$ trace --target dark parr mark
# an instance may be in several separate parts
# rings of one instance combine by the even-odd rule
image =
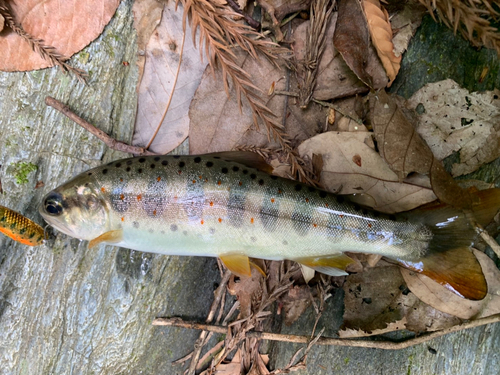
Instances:
[[[301,236],[305,236],[308,232],[312,225],[312,211],[299,206],[293,212],[291,217],[293,225],[294,230]]]
[[[134,228],[139,228],[139,223],[136,221],[134,221],[133,224]]]
[[[240,227],[244,224],[242,218],[244,214],[245,206],[245,193],[243,189],[239,189],[239,191],[232,189],[230,192],[228,203],[228,216],[229,224],[235,227]]]
[[[269,232],[272,232],[276,230],[279,214],[279,199],[275,204],[274,199],[274,191],[271,187],[266,188],[262,205],[259,211],[259,216],[262,224],[265,230]]]

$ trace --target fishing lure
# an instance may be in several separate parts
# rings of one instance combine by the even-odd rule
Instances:
[[[37,246],[42,244],[45,238],[44,229],[39,225],[15,211],[3,206],[0,206],[0,232],[16,241],[29,246]]]

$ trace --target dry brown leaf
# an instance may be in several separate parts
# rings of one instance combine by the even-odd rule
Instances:
[[[176,6],[175,2],[171,1],[164,6],[160,24],[156,28],[147,44],[145,53],[146,57],[144,72],[138,88],[138,104],[133,144],[139,146],[145,146],[149,143],[157,128],[161,126],[150,148],[154,152],[165,154],[171,151],[182,143],[187,137],[189,133],[189,119],[188,114],[190,103],[199,84],[207,63],[201,60],[200,52],[196,48],[191,37],[191,28],[187,24],[185,39],[182,24],[182,5]],[[161,121],[171,96],[173,96],[165,118]],[[174,90],[174,84],[179,66],[181,64]],[[182,60],[179,59],[182,52]]]
[[[238,146],[249,146],[277,148],[278,144],[273,141],[269,142],[268,134],[264,125],[260,125],[258,130],[255,129],[253,115],[244,98],[241,113],[236,99],[236,95],[232,88],[229,99],[224,89],[224,82],[219,71],[214,77],[211,70],[208,66],[191,104],[189,113],[190,121],[190,153],[195,154],[230,150]],[[310,137],[322,130],[326,119],[326,111],[315,105],[303,110],[294,105],[293,101],[289,99],[287,108],[286,123],[286,133],[297,142]],[[276,90],[285,90],[285,82],[282,78],[283,72],[264,58],[256,60],[246,54],[235,51],[238,55],[238,63],[252,78],[252,83],[266,93],[273,82]],[[278,95],[267,98],[267,105],[277,117],[279,123],[283,114],[286,98]]]
[[[367,21],[373,44],[389,78],[388,86],[391,86],[399,71],[402,56],[396,57],[394,53],[394,46],[392,40],[392,30],[387,11],[383,8],[378,0],[363,0],[362,4]]]
[[[388,82],[386,73],[371,42],[367,24],[361,5],[358,0],[344,0],[339,3],[338,14],[338,19],[333,38],[335,48],[338,50],[348,65],[361,81],[373,89],[379,89],[385,87]]]
[[[433,191],[442,202],[458,207],[464,208],[471,206],[471,199],[467,192],[461,189],[458,185],[444,169],[441,163],[433,155],[429,147],[421,138],[408,118],[397,103],[395,99],[384,91],[380,91],[376,93],[370,93],[369,97],[370,103],[370,117],[380,154],[394,172],[398,174],[401,180],[413,172],[429,175]]]
[[[252,267],[252,277],[247,277],[239,278],[236,276],[232,275],[228,283],[228,292],[232,295],[236,295],[240,305],[240,311],[239,318],[246,318],[252,315],[254,305],[260,301],[262,294],[262,289],[263,275],[254,267]]]
[[[493,261],[486,254],[474,249],[474,253],[478,259],[488,284],[488,294],[483,300],[477,301],[473,301],[462,298],[445,287],[425,276],[402,268],[401,272],[409,288],[416,296],[427,304],[438,310],[458,317],[463,319],[480,318],[500,313],[500,272]]]
[[[320,100],[327,100],[354,95],[360,93],[366,92],[367,88],[357,77],[346,64],[343,58],[335,48],[332,42],[333,37],[337,20],[337,13],[334,13],[331,17],[325,36],[326,46],[321,58],[319,62],[316,83],[313,93],[314,98]],[[301,69],[301,62],[305,59],[307,30],[311,22],[307,21],[298,26],[293,33],[293,42],[292,47],[295,59],[299,62],[297,74],[300,76],[307,74]],[[304,76],[302,80],[306,80]]]
[[[283,304],[283,309],[285,317],[284,321],[286,325],[290,325],[299,319],[299,318],[311,304],[312,299],[310,287],[306,285],[300,286],[296,285],[292,288],[291,288],[285,296],[281,297],[281,301]]]
[[[343,329],[338,332],[340,338],[351,338],[364,337],[378,335],[386,333],[406,329],[407,319],[408,318],[404,317],[401,320],[393,322],[388,323],[386,327],[384,328],[372,330],[368,332],[358,329],[347,328]]]
[[[66,59],[82,49],[101,34],[104,28],[114,14],[120,2],[119,0],[91,0],[87,1],[69,0],[63,2],[56,0],[26,0],[22,1],[9,1],[8,4],[17,23],[34,38],[43,39],[43,43],[53,47]],[[33,51],[29,44],[17,34],[9,30],[3,30],[0,40],[0,50],[2,54],[0,61],[0,70],[7,71],[24,71],[48,67],[53,65]]]
[[[221,363],[216,366],[216,369],[215,374],[218,375],[241,375],[241,351],[239,348],[234,355],[230,363]]]
[[[366,138],[371,138],[371,133],[363,132],[328,132],[316,136],[303,142],[297,150],[302,157],[307,157],[312,160],[312,154],[321,155],[323,160],[323,165],[320,177],[320,183],[329,191],[344,194],[363,194],[371,199],[364,202],[365,204],[387,213],[406,211],[437,199],[429,187],[420,186],[413,182],[409,183],[400,183],[397,174],[392,171],[376,151],[369,147],[365,142]],[[360,157],[356,159],[361,165],[352,160],[356,154]]]
[[[408,48],[409,42],[420,25],[423,17],[426,12],[425,7],[420,4],[413,2],[403,2],[403,9],[390,17],[390,23],[394,33],[392,41],[394,45],[394,50],[395,56],[401,56],[406,50]]]
[[[470,93],[452,80],[448,80],[427,84],[415,93],[408,101],[408,105],[419,112],[418,118],[417,131],[427,143],[436,157],[440,160],[459,150],[460,156],[460,163],[453,164],[452,175],[457,176],[473,172],[482,165],[500,157],[500,90]]]

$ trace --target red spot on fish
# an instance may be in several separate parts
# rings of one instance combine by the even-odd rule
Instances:
[[[221,185],[221,181],[220,180],[216,183],[219,185]]]
[[[202,226],[204,223],[204,221],[202,219],[200,223],[201,223]]]
[[[250,220],[253,225],[254,222],[254,218],[251,218]]]
[[[307,198],[305,200],[307,204],[309,201],[309,199]]]
[[[153,212],[154,217],[155,215],[156,217],[157,212],[155,209]]]
[[[275,199],[273,198],[271,198],[271,202],[274,203],[275,201]]]
[[[371,228],[372,228],[372,226],[369,222],[368,224],[368,227]]]
[[[101,189],[102,192],[105,192],[106,190],[103,186]]]
[[[121,217],[121,218],[122,223],[125,219],[124,217]]]
[[[196,180],[192,180],[193,185],[195,182],[196,184]]]
[[[317,224],[313,223],[313,225],[316,229],[317,225]]]
[[[325,207],[327,207],[328,209],[329,205],[328,203],[327,203],[325,203]]]
[[[222,222],[222,218],[218,218],[219,223],[221,223]]]
[[[344,215],[340,214],[339,217],[342,218],[343,218]]]
[[[212,200],[210,203],[211,208],[214,204],[214,202]]]
[[[208,178],[205,178],[205,182],[208,182]]]
[[[278,194],[281,194],[282,192],[282,190],[280,189],[278,189]]]
[[[202,178],[201,174],[199,177],[198,175],[199,179],[203,179]]]
[[[239,186],[242,186],[242,182],[240,180],[239,182]]]
[[[120,182],[123,182],[123,178],[120,178]]]
[[[161,177],[159,177],[161,176],[157,177],[157,181],[160,182],[161,181]]]
[[[124,200],[125,196],[124,198],[124,194],[121,194],[120,196],[120,200]]]
[[[140,193],[137,197],[137,200],[140,201],[142,200],[142,196]]]
[[[181,170],[178,170],[178,171],[179,176],[182,172]]]

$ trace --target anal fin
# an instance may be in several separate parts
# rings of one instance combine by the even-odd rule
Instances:
[[[349,274],[345,270],[349,264],[356,263],[353,259],[342,253],[337,254],[319,257],[306,257],[291,259],[303,265],[313,269],[318,272],[320,272],[332,276],[344,276]]]
[[[219,257],[222,262],[232,273],[240,277],[244,276],[251,277],[251,273],[250,262],[248,256],[240,254],[230,254],[220,255]]]
[[[96,246],[101,243],[117,243],[121,241],[123,237],[123,231],[124,230],[120,229],[118,230],[114,230],[106,232],[95,238],[90,241],[89,242],[88,248],[90,249]]]

